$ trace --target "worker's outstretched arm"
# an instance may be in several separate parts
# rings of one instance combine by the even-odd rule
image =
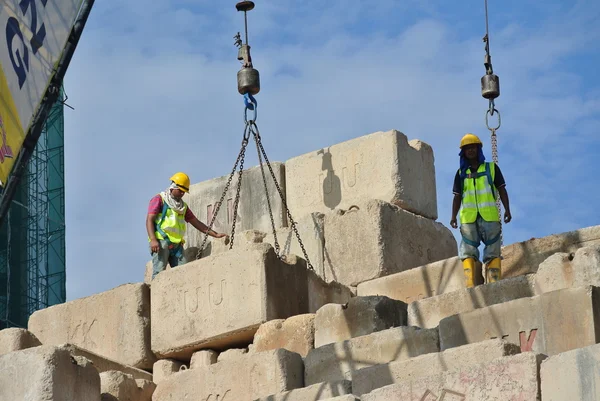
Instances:
[[[502,186],[502,187],[498,189],[498,192],[505,211],[504,216],[504,223],[508,223],[512,220],[512,216],[510,211],[509,198],[505,186]]]
[[[155,224],[154,222],[157,216],[157,214],[148,214],[147,216],[146,223],[146,227],[148,235],[150,239],[150,247],[152,252],[158,252],[159,248],[159,243],[156,237],[155,232]]]
[[[211,237],[217,238],[221,238],[226,237],[226,234],[220,233],[218,233],[213,230],[209,230],[208,226],[207,226],[196,218],[194,218],[188,222],[190,223],[190,224],[200,231],[204,233],[208,233]]]
[[[452,206],[452,212],[451,219],[450,223],[451,227],[456,228],[458,227],[457,218],[458,213],[461,205],[462,197],[460,194],[455,193],[454,196]]]

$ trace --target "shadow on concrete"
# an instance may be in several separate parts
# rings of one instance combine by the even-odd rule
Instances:
[[[332,162],[332,155],[328,150],[322,149],[317,152],[317,154],[323,154],[322,161],[322,170],[326,172],[326,177],[320,176],[320,181],[322,178],[322,195],[325,206],[332,210],[336,208],[341,202],[341,180],[335,173]]]

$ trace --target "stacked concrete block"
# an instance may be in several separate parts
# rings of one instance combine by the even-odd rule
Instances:
[[[505,279],[497,282],[466,289],[459,290],[441,295],[428,298],[413,302],[408,307],[408,325],[429,328],[437,327],[440,321],[446,317],[493,305],[500,304],[517,299],[530,297],[535,295],[534,284],[534,275],[529,275]]]
[[[108,400],[123,401],[151,401],[156,385],[150,381],[140,379],[136,380],[132,376],[119,371],[107,371],[100,374],[101,385],[102,401]]]
[[[541,369],[541,391],[543,401],[556,401],[571,400],[573,401],[596,400],[600,399],[600,344],[590,346],[555,355],[550,357],[542,362]]]
[[[194,353],[191,358],[190,363],[190,368],[192,369],[196,368],[209,366],[213,364],[217,363],[218,355],[217,351],[209,350],[201,350]]]
[[[323,382],[328,382],[340,380],[351,380],[355,372],[363,368],[379,364],[388,363],[397,360],[405,360],[420,355],[439,351],[439,339],[437,330],[420,329],[412,327],[398,327],[355,338],[341,342],[325,345],[310,351],[305,360],[305,384],[310,385]]]
[[[58,345],[66,343],[75,345],[123,364],[143,369],[151,369],[156,358],[150,350],[150,290],[146,284],[125,284],[109,291],[65,303],[34,312],[29,320],[28,329],[45,345]]]
[[[329,399],[334,397],[352,394],[352,382],[345,380],[326,383],[319,383],[306,387],[285,392],[277,394],[273,394],[267,397],[263,397],[256,401],[305,401],[309,400],[314,401]]]
[[[352,338],[395,327],[406,325],[407,319],[407,306],[404,302],[393,300],[386,297],[372,296],[370,297],[357,297],[350,299],[348,303],[343,305],[337,304],[327,304],[318,310],[315,319],[315,347],[320,347],[327,344],[339,342]]]
[[[0,355],[15,351],[23,350],[29,348],[38,346],[42,344],[35,335],[25,329],[19,328],[8,328],[6,329],[0,330]]]
[[[391,362],[387,364],[381,364],[359,370],[354,373],[352,385],[354,394],[359,395],[366,394],[378,388],[411,380],[416,380],[447,371],[452,371],[479,364],[491,362],[500,357],[520,354],[520,348],[503,340],[494,339],[450,349],[439,353],[431,353],[400,361]]]
[[[395,204],[411,212],[432,219],[437,219],[437,201],[433,150],[429,145],[417,140],[408,141],[405,135],[398,131],[394,130],[386,132],[377,132],[290,159],[286,163],[287,202],[293,216],[300,217],[315,212],[326,212],[338,208],[345,209],[369,199],[377,199]]]
[[[181,371],[187,370],[185,363],[176,360],[168,359],[162,359],[155,362],[153,366],[152,373],[152,381],[157,384],[166,379]]]
[[[272,320],[261,325],[255,335],[252,347],[252,352],[260,352],[282,348],[299,354],[304,357],[314,348],[315,332],[314,324],[315,314],[303,314],[284,319],[278,319]]]
[[[220,362],[210,366],[191,369],[177,374],[169,379],[159,383],[153,395],[153,401],[164,401],[194,399],[205,400],[230,400],[249,401],[275,394],[303,387],[303,369],[302,358],[297,354],[281,349],[272,351],[248,354],[236,359]]]
[[[520,345],[522,351],[532,351],[549,356],[594,344],[600,341],[599,323],[600,305],[600,288],[589,286],[555,291],[529,298],[524,298],[459,314],[442,319],[439,325],[440,343],[442,350],[494,338],[501,338]]]
[[[21,400],[53,400],[100,401],[101,395],[100,375],[87,359],[73,356],[65,349],[52,346],[39,346],[19,351],[13,352],[0,356],[0,400],[6,401]]]
[[[309,309],[321,307],[333,288],[320,280],[320,286],[310,279],[311,275],[302,261],[295,259],[293,264],[278,259],[272,247],[267,244],[255,244],[251,250],[238,249],[198,260],[159,275],[155,279],[151,287],[152,295],[152,349],[159,357],[188,360],[195,351],[202,349],[223,350],[239,345],[246,346],[251,343],[254,335],[260,325],[268,321],[316,311]],[[349,290],[345,302],[352,296]]]
[[[246,354],[248,353],[248,349],[244,348],[233,348],[222,352],[218,355],[217,362],[220,362],[234,360],[242,357]]]
[[[468,366],[458,370],[448,371],[417,380],[410,380],[381,388],[361,396],[361,401],[386,401],[393,400],[416,401],[459,400],[476,400],[495,401],[518,400],[539,400],[540,391],[538,381],[539,364],[542,358],[534,353],[526,353],[513,356],[501,357],[491,362]]]
[[[541,263],[535,277],[535,285],[536,293],[540,294],[546,292],[567,288],[589,285],[600,286],[600,245],[595,247],[583,247],[570,254],[566,253],[557,253],[551,256]]]
[[[360,401],[360,399],[355,397],[354,395],[343,395],[341,396],[336,397],[332,398],[329,398],[322,401]]]
[[[244,170],[243,175],[236,221],[236,232],[254,229],[266,232],[272,232],[272,225],[269,214],[260,165]],[[183,198],[200,221],[209,224],[215,212],[216,206],[223,193],[229,176],[227,175],[191,185],[189,193]],[[233,222],[233,212],[237,185],[239,177],[235,174],[217,215],[213,229],[218,232],[230,233]],[[282,201],[267,167],[264,166],[267,179],[268,197],[273,214],[276,229],[287,226],[287,218]],[[189,225],[186,234],[186,247],[192,252],[197,251],[204,238],[204,234]],[[271,165],[284,195],[286,190],[285,175],[285,167],[283,163],[273,162]],[[220,241],[215,242],[209,236],[209,242],[203,256],[219,253],[227,249]]]

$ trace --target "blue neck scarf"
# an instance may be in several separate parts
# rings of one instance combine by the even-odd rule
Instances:
[[[467,177],[466,176],[466,170],[470,167],[470,163],[464,154],[464,150],[462,148],[459,154],[460,158],[460,170],[461,178]],[[478,147],[478,161],[480,165],[484,163],[485,161],[485,157],[482,150],[482,146],[480,144]]]

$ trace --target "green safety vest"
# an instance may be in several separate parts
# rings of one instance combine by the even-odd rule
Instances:
[[[188,205],[186,203],[183,213],[179,214],[174,211],[167,204],[162,194],[160,194],[163,201],[163,210],[161,214],[156,216],[155,223],[156,230],[155,233],[157,240],[163,240],[167,236],[170,243],[177,244],[182,243],[186,228],[185,215]]]
[[[461,224],[475,223],[478,213],[486,221],[491,222],[500,221],[496,203],[496,193],[494,185],[495,171],[495,164],[486,162],[479,166],[476,174],[471,174],[471,168],[466,169],[466,175],[463,180],[462,203],[462,208],[460,212],[460,218]]]

